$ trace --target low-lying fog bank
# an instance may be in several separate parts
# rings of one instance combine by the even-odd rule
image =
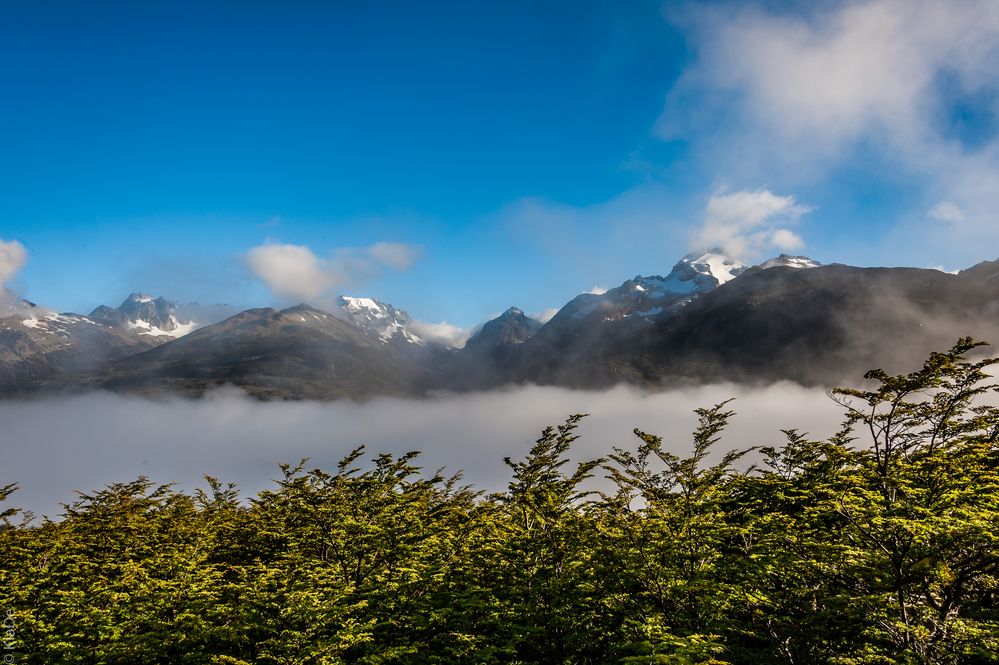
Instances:
[[[277,464],[311,458],[308,466],[334,470],[338,459],[361,443],[368,445],[368,453],[422,451],[422,467],[464,471],[464,480],[488,491],[503,489],[509,477],[502,457],[522,458],[545,425],[561,423],[570,413],[590,413],[580,427],[575,455],[580,459],[605,455],[615,446],[634,448],[638,441],[631,432],[634,427],[663,436],[669,449],[681,455],[690,450],[690,433],[697,422],[692,410],[734,397],[731,408],[737,412],[717,451],[782,442],[781,428],[796,428],[820,439],[832,435],[842,420],[842,410],[822,391],[783,383],[760,389],[726,384],[650,394],[623,386],[595,393],[543,387],[529,387],[424,400],[380,399],[361,404],[350,402],[259,402],[234,391],[218,391],[198,400],[179,399],[152,400],[101,393],[69,398],[0,403],[0,430],[3,463],[0,467],[0,485],[15,482],[21,486],[9,503],[53,518],[62,512],[61,504],[75,499],[74,490],[93,491],[109,483],[130,481],[143,474],[158,483],[175,483],[186,489],[201,485],[205,473],[238,484],[244,497],[267,487],[278,474]]]

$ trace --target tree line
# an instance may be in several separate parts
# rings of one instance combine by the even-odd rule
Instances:
[[[141,479],[80,495],[59,520],[39,522],[12,507],[0,512],[0,604],[5,622],[0,651],[6,663],[205,663],[235,665],[254,663],[463,663],[882,664],[999,662],[999,414],[989,368],[999,360],[981,357],[981,343],[966,338],[909,374],[867,373],[873,388],[832,391],[844,410],[843,428],[827,441],[786,429],[779,445],[751,449],[757,463],[747,468],[749,450],[715,453],[732,411],[728,402],[700,410],[687,455],[670,453],[658,435],[636,430],[635,446],[610,450],[605,458],[573,463],[570,458],[581,414],[544,431],[523,459],[505,459],[511,478],[506,491],[488,495],[451,476],[423,472],[416,453],[369,456],[359,447],[328,471],[284,464],[274,487],[244,501],[235,486],[207,477],[207,489],[187,492]],[[16,500],[15,485],[0,489],[0,509]],[[607,477],[610,491],[587,491],[593,476]]]

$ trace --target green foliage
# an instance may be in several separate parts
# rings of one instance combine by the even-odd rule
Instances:
[[[979,664],[999,661],[999,414],[991,358],[967,359],[982,345],[964,338],[947,352],[932,354],[920,370],[899,376],[871,370],[872,388],[833,391],[846,413],[843,429],[827,442],[787,429],[780,444],[732,452],[715,450],[733,413],[726,402],[700,410],[688,456],[676,455],[660,436],[637,431],[634,449],[616,448],[604,459],[573,462],[580,414],[544,431],[523,460],[505,460],[512,476],[507,491],[486,497],[452,477],[422,471],[416,454],[366,456],[362,447],[345,457],[333,472],[286,464],[273,488],[244,501],[234,487],[206,477],[206,488],[187,494],[142,478],[79,496],[59,521],[36,521],[10,506],[16,486],[0,487],[0,605],[6,613],[3,652],[19,663],[316,663],[402,663],[857,664]],[[607,493],[592,492],[594,474],[606,476]]]

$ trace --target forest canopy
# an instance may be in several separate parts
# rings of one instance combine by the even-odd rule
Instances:
[[[205,489],[188,492],[142,478],[79,495],[58,520],[36,520],[16,509],[16,485],[0,488],[0,605],[5,623],[0,650],[5,663],[326,663],[694,663],[880,664],[997,662],[999,647],[999,409],[994,404],[999,387],[988,372],[999,360],[982,356],[982,343],[964,338],[907,375],[868,371],[869,388],[832,391],[845,413],[841,431],[819,442],[796,430],[784,430],[779,444],[729,452],[715,451],[736,406],[727,402],[700,409],[686,457],[670,453],[659,435],[636,430],[633,447],[608,449],[604,458],[570,462],[581,414],[544,430],[524,457],[505,459],[511,477],[506,491],[488,495],[454,477],[421,469],[418,453],[370,456],[359,447],[332,469],[311,469],[306,462],[284,465],[274,487],[244,500],[235,486],[207,476]],[[587,490],[594,475],[608,478],[610,491]],[[762,462],[746,467],[749,452]]]

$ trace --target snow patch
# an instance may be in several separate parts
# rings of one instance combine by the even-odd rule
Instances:
[[[691,266],[698,272],[712,276],[717,280],[719,286],[733,279],[746,269],[746,266],[740,262],[718,253],[712,252],[708,252],[690,261]]]
[[[385,309],[371,298],[357,297],[341,296],[344,308],[353,312],[366,311],[377,318],[382,318],[386,316]]]
[[[779,256],[768,260],[757,266],[762,269],[767,269],[775,267],[789,267],[795,269],[808,269],[822,266],[821,263],[804,256],[793,256],[782,254]]]
[[[137,330],[139,335],[160,336],[175,338],[182,337],[197,328],[197,323],[193,321],[187,322],[182,324],[178,322],[175,316],[171,315],[169,321],[173,324],[174,328],[170,330],[165,330],[155,326],[145,320],[139,319],[126,321],[126,327],[130,330]]]

